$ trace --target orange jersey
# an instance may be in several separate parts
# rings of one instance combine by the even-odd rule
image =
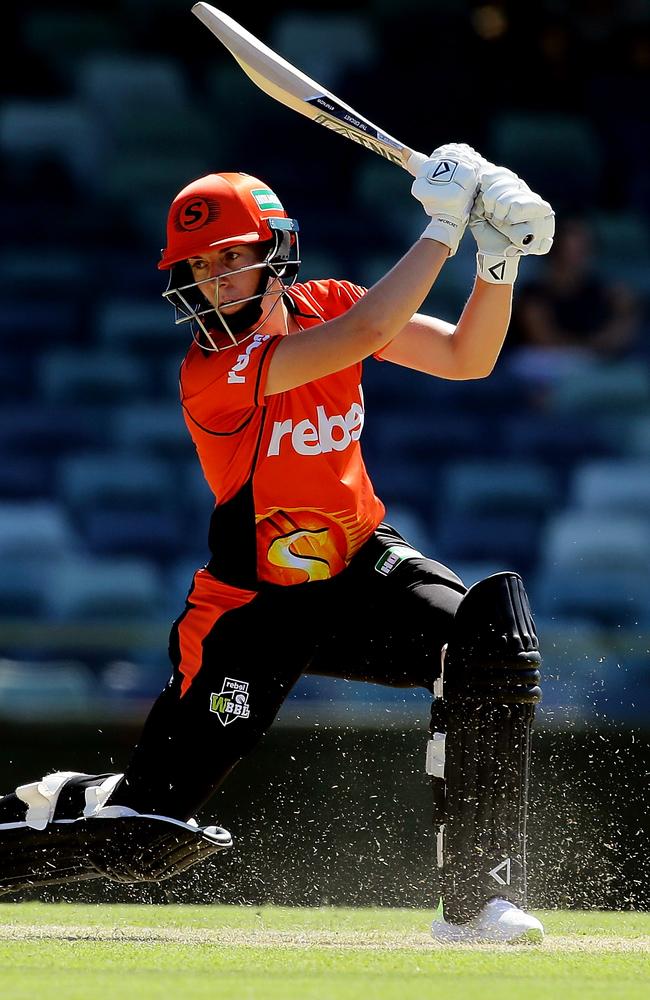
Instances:
[[[283,336],[256,334],[237,347],[209,353],[193,343],[181,367],[180,390],[185,419],[216,502],[210,526],[211,572],[219,579],[234,586],[252,589],[260,582],[287,585],[327,579],[341,571],[383,518],[386,510],[374,492],[361,455],[360,440],[364,419],[361,362],[283,393],[263,397],[269,364]],[[364,288],[345,281],[323,280],[292,286],[287,293],[294,318],[302,330],[341,315],[365,293]]]

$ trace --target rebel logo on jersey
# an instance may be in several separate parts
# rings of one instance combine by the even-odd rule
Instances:
[[[305,456],[318,455],[334,451],[342,451],[360,439],[364,422],[364,414],[362,388],[358,386],[361,402],[353,402],[345,414],[328,415],[323,405],[316,406],[315,421],[307,418],[295,422],[291,418],[274,422],[266,457],[279,456],[285,443],[297,453]]]

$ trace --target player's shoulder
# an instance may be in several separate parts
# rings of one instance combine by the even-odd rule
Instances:
[[[196,377],[208,371],[208,368],[215,378],[223,369],[228,367],[228,361],[233,352],[229,349],[217,351],[208,351],[195,342],[190,345],[187,351],[182,366],[182,372],[185,377]]]
[[[223,379],[233,383],[239,381],[234,373],[244,365],[248,366],[254,360],[253,351],[271,338],[267,335],[257,334],[247,342],[237,345],[229,345],[218,351],[209,351],[194,343],[190,345],[181,367],[180,376],[181,397],[187,398],[203,391],[206,387],[214,385],[217,381]]]
[[[344,311],[361,298],[368,289],[349,280],[329,278],[330,279],[315,279],[293,285],[287,290],[287,294],[299,312],[303,314],[311,313],[321,318],[325,318],[333,313]]]

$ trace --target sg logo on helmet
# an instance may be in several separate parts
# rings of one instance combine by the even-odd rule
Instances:
[[[213,201],[209,201],[203,198],[194,198],[181,206],[177,217],[177,224],[179,228],[185,231],[193,231],[218,218],[220,211],[218,203]]]

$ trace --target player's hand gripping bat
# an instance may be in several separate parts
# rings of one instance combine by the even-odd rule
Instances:
[[[229,16],[207,3],[199,2],[192,7],[192,12],[226,47],[252,81],[263,91],[281,103],[408,170],[415,175],[418,165],[428,158],[423,154],[417,153],[370,122],[357,112],[274,52]]]

